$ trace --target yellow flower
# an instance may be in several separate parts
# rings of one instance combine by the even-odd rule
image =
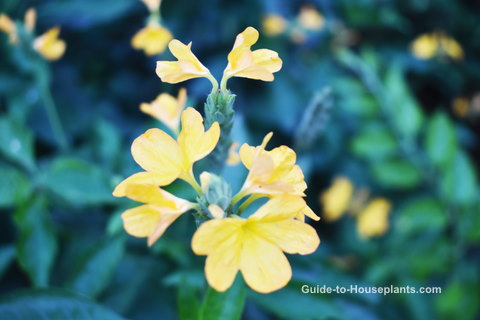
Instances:
[[[10,43],[16,43],[17,39],[16,25],[15,24],[8,16],[4,14],[0,14],[0,30],[8,35]]]
[[[226,82],[230,77],[241,77],[266,81],[273,81],[274,79],[273,73],[279,71],[282,66],[282,61],[279,57],[277,52],[266,49],[259,49],[251,52],[251,46],[257,42],[259,35],[258,31],[252,27],[248,27],[241,33],[237,36],[233,48],[228,56],[228,64],[224,72],[222,82]]]
[[[54,27],[49,30],[42,35],[38,37],[34,41],[34,46],[35,50],[41,54],[45,59],[50,60],[57,60],[62,57],[66,49],[66,43],[62,40],[58,38],[60,31],[60,27]]]
[[[351,202],[354,189],[352,182],[348,178],[342,177],[337,177],[334,181],[331,187],[322,194],[320,199],[324,209],[324,216],[327,221],[334,221],[338,219],[347,211],[349,207]]]
[[[366,238],[381,235],[385,233],[389,226],[388,217],[391,209],[391,205],[389,201],[383,198],[377,198],[373,200],[359,213],[357,223],[357,230],[361,237]]]
[[[424,59],[430,59],[437,55],[441,53],[445,54],[449,56],[453,59],[458,60],[463,59],[464,54],[461,45],[454,39],[447,36],[442,32],[434,32],[436,33],[423,34],[416,38],[412,43],[411,48],[412,52],[417,58]]]
[[[467,115],[468,115],[470,107],[470,103],[468,99],[463,97],[457,97],[459,98],[455,98],[455,100],[453,102],[452,108],[455,114],[460,117],[464,117]]]
[[[322,15],[312,6],[306,5],[308,6],[303,6],[300,11],[298,18],[297,18],[300,25],[304,28],[308,30],[317,31],[322,29],[324,25],[324,19]]]
[[[36,16],[36,11],[34,8],[30,8],[25,12],[24,19],[24,23],[27,30],[32,31],[35,29],[37,14]]]
[[[204,77],[208,78],[210,81],[214,80],[208,69],[205,67],[191,51],[191,43],[186,45],[175,39],[170,42],[168,46],[173,55],[176,57],[178,61],[158,61],[156,67],[156,72],[157,74],[163,82],[172,83],[176,83],[195,78]]]
[[[412,42],[411,49],[413,54],[417,57],[421,59],[429,59],[436,55],[437,49],[437,42],[436,38],[434,34],[423,34],[417,38]]]
[[[292,272],[290,265],[283,252],[291,254],[309,254],[315,251],[319,244],[320,240],[314,228],[293,218],[306,206],[302,198],[292,196],[284,196],[271,199],[247,219],[235,217],[209,220],[201,225],[192,238],[192,249],[196,255],[207,255],[205,270],[207,281],[215,290],[223,292],[231,286],[237,273],[241,272],[248,286],[254,290],[263,293],[268,293],[279,289],[285,286],[291,278]]]
[[[150,103],[142,103],[140,106],[141,111],[153,117],[162,122],[171,129],[174,133],[178,134],[180,122],[181,114],[186,104],[187,96],[186,90],[183,88],[181,88],[178,93],[178,97],[176,98],[166,93],[160,94],[155,100]]]
[[[286,146],[281,146],[268,151],[264,149],[274,133],[270,133],[265,136],[260,146],[254,147],[244,144],[240,149],[240,158],[242,162],[249,171],[249,173],[241,190],[234,199],[237,199],[249,194],[253,194],[257,196],[264,196],[273,197],[286,194],[300,196],[305,196],[304,192],[307,188],[302,170],[296,163],[296,155],[294,151]],[[320,219],[307,205],[301,214],[296,218],[303,220],[305,215],[315,220]]]
[[[240,157],[238,151],[239,145],[237,142],[233,142],[230,147],[229,150],[227,161],[227,164],[231,166],[234,166],[240,163]]]
[[[270,36],[275,36],[280,34],[284,32],[286,28],[287,23],[285,19],[282,17],[278,15],[274,14],[269,14],[262,20],[262,25],[264,33]]]
[[[161,2],[161,0],[140,0],[143,2],[150,12],[154,12],[159,10]]]
[[[201,191],[193,175],[192,167],[194,163],[208,155],[215,147],[218,141],[220,134],[219,124],[216,121],[206,132],[203,125],[203,119],[199,112],[190,107],[183,111],[181,119],[182,129],[176,141],[164,131],[155,128],[148,130],[134,141],[131,148],[132,155],[134,159],[145,171],[134,174],[123,181],[115,188],[113,195],[119,197],[125,196],[126,189],[129,184],[149,184],[159,186],[164,186],[169,184],[178,178],[182,179],[187,182],[198,191]]]
[[[132,39],[131,42],[132,47],[139,50],[144,50],[146,55],[155,55],[164,52],[169,42],[173,37],[169,30],[157,23],[150,23],[135,34]]]
[[[131,199],[145,204],[125,211],[121,216],[123,221],[124,227],[127,233],[133,236],[141,238],[147,237],[149,246],[153,245],[163,234],[168,227],[181,215],[194,207],[194,204],[173,195],[153,185],[145,185],[129,184],[125,189],[125,195]]]

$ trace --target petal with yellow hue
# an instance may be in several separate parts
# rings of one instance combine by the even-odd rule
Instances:
[[[60,27],[54,27],[35,39],[33,45],[36,51],[40,53],[45,59],[50,60],[57,60],[62,57],[66,49],[66,43],[62,40],[58,38],[60,31]]]
[[[320,244],[320,240],[314,228],[307,224],[297,220],[291,219],[284,219],[286,220],[266,223],[256,223],[249,226],[254,233],[258,234],[277,245],[285,252],[291,254],[299,254],[304,255],[313,253]]]
[[[128,210],[123,213],[122,216],[124,227],[127,233],[133,236],[142,238],[143,237],[147,237],[151,234],[159,220],[160,213],[150,205],[143,205]]]
[[[150,12],[154,12],[159,10],[161,4],[161,0],[140,0],[143,2]]]
[[[178,143],[183,153],[184,161],[184,170],[189,170],[195,162],[205,157],[212,152],[218,142],[220,135],[220,128],[218,122],[213,123],[211,127],[206,132],[203,123],[203,119],[200,113],[189,106],[183,113],[181,118],[182,128],[178,138]]]
[[[373,200],[359,213],[357,223],[357,230],[361,237],[366,238],[377,236],[384,234],[387,230],[389,225],[388,218],[391,209],[391,205],[389,201],[383,198],[377,198]]]
[[[298,212],[302,212],[306,205],[305,201],[301,197],[290,195],[283,195],[272,198],[268,201],[262,206],[253,214],[248,218],[251,220],[260,220],[264,222],[273,222],[285,219],[294,218]]]
[[[164,52],[169,42],[172,40],[173,36],[170,31],[157,23],[150,23],[135,34],[132,39],[131,42],[132,47],[139,50],[143,50],[145,54],[149,56],[159,54]]]
[[[176,141],[166,133],[158,129],[154,128],[148,130],[139,137],[135,139],[132,145],[131,150],[134,160],[146,171],[163,175],[166,180],[172,179],[172,181],[180,175],[183,163],[183,159],[182,152]]]
[[[257,30],[251,27],[249,27],[237,36],[233,48],[228,56],[228,64],[224,72],[224,78],[227,79],[234,76],[254,79],[266,81],[273,81],[274,78],[273,73],[279,71],[282,66],[282,60],[278,57],[278,53],[274,51],[266,49],[262,49],[251,51],[251,46],[257,42],[259,35]]]
[[[270,36],[276,36],[284,32],[286,28],[287,24],[287,21],[282,17],[278,15],[274,14],[268,14],[262,21],[262,26],[264,33]]]
[[[176,83],[199,77],[206,77],[210,76],[210,72],[198,59],[191,51],[191,43],[186,45],[175,39],[170,42],[168,46],[173,55],[177,58],[178,61],[171,62],[171,61],[157,61],[156,72],[157,74],[163,82],[172,83]]]
[[[322,29],[325,23],[324,18],[314,7],[310,5],[307,5],[302,7],[299,14],[298,19],[299,24],[304,28],[308,30],[317,31]]]
[[[119,184],[116,187],[113,192],[114,197],[122,197],[126,196],[126,190],[129,184],[134,184],[149,185],[160,186],[164,186],[169,184],[177,178],[172,175],[164,175],[155,173],[147,172],[141,172],[134,174],[129,177],[125,179]]]
[[[167,199],[162,191],[158,186],[145,184],[127,184],[125,192],[125,196],[133,200],[138,202],[159,205],[176,210],[176,205],[174,201]]]
[[[348,209],[350,205],[352,198],[354,188],[352,182],[348,178],[342,177],[337,177],[334,181],[331,187],[322,194],[320,198],[324,211],[324,216],[327,221],[334,221],[339,219]]]
[[[24,21],[25,27],[27,30],[32,31],[35,29],[36,21],[37,13],[36,15],[36,10],[33,8],[29,8],[25,13],[24,17]]]
[[[440,44],[443,51],[452,58],[458,60],[459,60],[463,59],[464,55],[463,49],[459,43],[454,39],[441,34],[440,39]]]
[[[185,88],[181,88],[178,93],[178,97],[176,98],[166,93],[160,94],[155,100],[150,103],[142,103],[140,106],[141,111],[153,117],[162,122],[167,126],[174,132],[178,133],[179,129],[180,121],[181,114],[186,104],[187,96]]]
[[[418,37],[412,42],[411,46],[411,50],[414,55],[418,58],[423,59],[429,59],[435,56],[437,52],[438,48],[438,42],[435,34],[423,34]]]
[[[5,33],[9,36],[10,43],[16,43],[18,37],[17,36],[17,32],[15,23],[6,15],[4,14],[0,14],[0,31],[4,32]]]
[[[215,219],[204,222],[197,230],[194,234],[191,243],[193,252],[198,255],[208,255],[217,249],[220,244],[224,242],[234,234],[238,232],[241,227],[244,223],[244,219],[228,218],[222,219]]]
[[[267,240],[257,235],[252,232],[248,232],[243,238],[240,257],[240,269],[247,285],[257,292],[264,293],[269,293],[284,287],[289,281],[292,275],[292,271],[289,262],[279,247]]]
[[[240,156],[238,151],[239,145],[237,142],[233,142],[229,148],[228,156],[227,161],[226,161],[229,166],[234,166],[240,163]]]

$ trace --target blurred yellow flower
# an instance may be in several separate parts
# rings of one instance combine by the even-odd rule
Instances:
[[[128,210],[121,215],[123,221],[124,227],[127,233],[133,236],[141,238],[147,237],[149,246],[153,245],[163,234],[168,227],[181,215],[194,207],[194,204],[173,195],[161,189],[154,185],[147,185],[129,184],[125,189],[125,196],[134,200],[145,204]]]
[[[156,67],[156,72],[157,74],[163,82],[172,83],[176,83],[199,77],[205,77],[211,80],[213,78],[209,71],[198,59],[191,51],[191,43],[186,45],[175,39],[170,42],[168,46],[172,54],[176,57],[178,61],[158,61]]]
[[[266,49],[259,49],[251,52],[251,46],[257,42],[259,37],[258,31],[252,27],[247,27],[244,31],[237,36],[233,48],[228,56],[228,64],[224,72],[222,83],[226,83],[227,80],[232,77],[241,77],[266,81],[273,81],[274,79],[273,73],[274,73],[280,70],[282,66],[282,61],[279,57],[277,52]]]
[[[357,222],[357,230],[361,237],[367,238],[384,234],[387,230],[389,225],[388,219],[391,208],[391,204],[387,199],[381,198],[376,198],[371,201],[358,215]]]
[[[284,32],[286,28],[287,24],[287,21],[282,17],[278,15],[274,14],[267,14],[262,21],[262,28],[265,34],[269,35],[270,36],[275,36],[280,34]]]
[[[10,43],[16,43],[17,39],[16,25],[15,24],[8,16],[4,14],[0,14],[0,30],[8,35]]]
[[[214,122],[206,132],[203,125],[203,119],[199,112],[190,107],[183,111],[181,118],[182,128],[177,141],[163,131],[155,128],[148,130],[134,141],[132,145],[131,150],[134,159],[145,171],[134,174],[123,181],[115,188],[113,195],[117,197],[121,197],[126,195],[126,189],[129,184],[149,184],[157,186],[164,186],[169,184],[178,178],[182,179],[187,182],[200,193],[201,191],[193,175],[192,167],[195,162],[207,156],[215,147],[218,141],[220,134],[220,128],[218,122]]]
[[[459,60],[463,58],[463,50],[459,43],[455,40],[447,36],[442,32],[435,32],[433,33],[423,34],[418,37],[412,42],[411,46],[411,50],[414,55],[418,58],[423,59],[430,59],[440,54],[444,54],[449,56],[453,59]]]
[[[159,10],[161,4],[161,0],[141,0],[139,1],[143,2],[150,12],[155,12]]]
[[[324,216],[327,221],[334,221],[339,219],[348,209],[350,205],[352,199],[354,188],[352,182],[348,178],[344,177],[337,177],[333,182],[332,186],[322,194],[320,198],[323,208],[324,212]]]
[[[42,35],[36,38],[33,45],[36,51],[40,53],[45,59],[50,60],[57,60],[62,57],[66,49],[66,43],[62,40],[58,38],[60,31],[60,27],[55,27],[50,29]]]
[[[131,44],[133,48],[144,51],[146,55],[154,55],[159,54],[165,51],[167,45],[173,37],[169,30],[157,23],[150,23],[135,34],[131,40]]]
[[[209,220],[201,225],[192,238],[192,249],[196,255],[207,255],[205,267],[205,273],[209,285],[218,291],[226,291],[232,284],[239,270],[248,286],[257,292],[268,293],[284,287],[291,280],[292,271],[289,263],[283,252],[291,254],[299,254],[306,255],[314,252],[321,242],[314,228],[293,218],[306,206],[302,198],[293,196],[282,196],[270,200],[247,219],[236,217]]]
[[[25,13],[24,17],[24,21],[25,27],[26,29],[32,32],[35,28],[36,22],[36,16],[37,18],[36,10],[33,8],[29,8]]]
[[[237,142],[233,142],[230,147],[229,150],[227,161],[227,164],[231,166],[234,166],[240,163],[240,156],[238,151],[239,145]]]
[[[160,94],[155,100],[150,103],[142,103],[140,106],[141,111],[155,118],[163,123],[168,127],[176,134],[178,135],[180,122],[181,114],[186,104],[187,96],[186,89],[181,88],[178,93],[178,97],[176,98],[166,93]]]
[[[313,6],[309,5],[304,5],[306,6],[302,6],[299,14],[297,19],[300,25],[304,28],[308,30],[317,31],[322,29],[325,23],[324,18]]]

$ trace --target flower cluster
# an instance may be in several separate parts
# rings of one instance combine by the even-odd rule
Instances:
[[[444,33],[440,31],[420,35],[412,42],[411,46],[411,50],[414,55],[420,59],[431,59],[435,57],[443,58],[443,57],[447,56],[455,60],[459,60],[463,59],[464,55],[463,49],[459,43],[454,39],[448,36]]]
[[[159,54],[164,52],[169,42],[173,37],[170,31],[161,24],[160,8],[161,0],[141,0],[145,5],[149,11],[150,14],[147,20],[145,27],[138,31],[133,37],[131,41],[132,47],[139,50],[143,50],[148,56]]]
[[[171,224],[184,213],[191,211],[200,224],[191,241],[194,254],[207,256],[205,266],[206,278],[210,286],[219,291],[224,291],[230,288],[239,270],[249,287],[259,292],[266,293],[280,289],[288,283],[293,272],[284,253],[305,255],[315,251],[320,241],[315,229],[304,222],[306,216],[316,220],[320,218],[306,205],[304,192],[307,187],[302,170],[296,163],[296,153],[285,145],[266,151],[266,146],[273,134],[267,134],[260,146],[241,145],[238,157],[249,172],[241,189],[232,197],[230,185],[219,176],[207,171],[201,173],[199,184],[193,169],[194,164],[208,156],[216,147],[223,133],[218,122],[214,122],[207,128],[200,113],[191,107],[184,109],[186,92],[181,88],[178,99],[162,94],[152,104],[142,104],[141,109],[168,125],[176,139],[160,129],[150,129],[133,141],[131,149],[132,156],[144,171],[134,174],[118,184],[113,193],[117,197],[127,197],[143,204],[123,213],[122,217],[126,231],[136,237],[148,238],[148,245],[154,244]],[[173,62],[161,61],[157,63],[156,72],[163,81],[175,83],[197,77],[205,77],[211,80],[215,90],[209,96],[225,95],[226,81],[233,76],[272,81],[274,73],[281,68],[281,61],[276,52],[265,49],[251,51],[251,46],[258,40],[258,32],[250,27],[238,35],[232,50],[228,56],[228,63],[222,79],[222,90],[218,90],[218,83],[203,64],[191,53],[191,46],[174,39],[168,46],[178,61]],[[163,188],[178,179],[183,180],[193,188],[197,195],[195,201],[187,201],[168,192]],[[267,201],[248,216],[244,216],[250,205],[261,197]]]
[[[33,40],[33,48],[43,57],[48,60],[57,60],[62,57],[66,49],[66,44],[63,40],[59,39],[60,29],[59,27],[53,27]],[[15,45],[19,42],[19,31],[17,26],[6,14],[0,14],[0,30],[8,35],[10,42]],[[23,24],[25,29],[28,33],[33,35],[36,23],[36,12],[32,7],[26,11],[24,18],[24,22]]]
[[[338,220],[347,212],[349,212],[357,217],[357,231],[362,238],[367,238],[384,234],[388,228],[388,218],[391,208],[390,202],[384,198],[375,198],[367,203],[369,195],[367,190],[361,189],[355,192],[353,184],[347,177],[337,177],[330,188],[321,194],[320,198],[324,211],[324,218],[328,221],[332,222]]]
[[[310,5],[305,5],[301,7],[296,19],[290,21],[279,15],[271,13],[266,15],[263,19],[262,26],[264,33],[270,36],[276,36],[286,34],[293,42],[302,43],[307,39],[307,34],[311,32],[316,32],[321,31],[325,24],[325,20],[321,13],[316,10],[316,8]]]

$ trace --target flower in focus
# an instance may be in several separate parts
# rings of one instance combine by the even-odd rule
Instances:
[[[187,100],[187,96],[186,89],[181,88],[178,93],[177,98],[165,93],[160,94],[155,100],[150,103],[142,103],[140,106],[141,111],[149,115],[165,124],[168,127],[175,133],[178,135],[180,122],[181,114],[184,109]]]
[[[233,48],[228,56],[228,64],[224,72],[222,82],[226,82],[230,77],[241,77],[266,81],[273,81],[274,79],[273,73],[274,73],[280,70],[282,66],[282,61],[279,57],[277,52],[267,49],[259,49],[251,52],[251,46],[257,42],[259,37],[258,31],[252,27],[248,27],[241,33],[237,36]]]
[[[187,182],[194,188],[200,192],[200,189],[193,175],[193,164],[197,161],[207,156],[215,147],[218,141],[220,134],[220,128],[216,121],[206,132],[203,125],[203,119],[199,112],[190,107],[184,110],[181,117],[182,129],[176,141],[164,131],[157,129],[149,129],[132,143],[131,151],[134,159],[145,171],[134,174],[123,181],[116,187],[113,193],[114,196],[121,197],[126,195],[126,190],[129,184],[149,184],[157,186],[164,186],[169,184],[178,178],[182,179]]]
[[[269,36],[276,36],[284,32],[286,28],[287,24],[287,21],[282,17],[278,15],[274,14],[267,14],[269,15],[265,16],[262,22],[262,28],[265,34]]]
[[[33,45],[36,51],[40,53],[45,59],[50,60],[57,60],[62,57],[66,49],[66,43],[62,40],[58,38],[60,31],[60,27],[54,27],[35,39]]]
[[[239,145],[237,142],[233,142],[230,147],[229,150],[227,161],[227,164],[231,166],[234,166],[240,163],[240,156],[238,151]]]
[[[458,60],[462,59],[464,55],[463,50],[459,43],[454,39],[447,36],[442,32],[436,32],[421,35],[414,40],[411,45],[411,50],[414,55],[418,58],[423,59],[430,59],[438,55],[447,55],[453,59]]]
[[[297,19],[300,25],[305,29],[313,31],[317,31],[322,29],[325,23],[324,18],[314,7],[309,5],[304,5],[301,9]]]
[[[16,26],[14,22],[6,15],[4,14],[0,14],[0,30],[8,35],[10,43],[16,43],[17,41],[17,37]]]
[[[383,198],[376,198],[371,201],[358,215],[357,224],[357,230],[361,237],[367,238],[384,234],[388,228],[389,224],[388,221],[388,217],[391,209],[391,205],[389,201]]]
[[[249,171],[249,173],[241,190],[236,197],[242,197],[246,195],[251,194],[257,197],[265,196],[272,197],[283,195],[305,196],[304,192],[307,188],[302,170],[296,163],[296,155],[293,150],[286,146],[281,146],[268,151],[264,149],[274,133],[268,133],[260,146],[254,147],[244,144],[240,149],[240,158],[242,162]],[[297,218],[303,220],[305,215],[315,220],[321,219],[306,205],[305,208]]]
[[[140,0],[143,2],[150,12],[155,12],[159,10],[161,4],[161,0]]]
[[[149,246],[153,245],[163,234],[168,227],[181,215],[194,207],[195,205],[183,199],[174,196],[166,191],[161,189],[154,185],[147,185],[129,184],[125,189],[125,196],[134,200],[145,204],[128,210],[121,215],[123,221],[124,227],[127,233],[133,236],[142,238],[147,237]]]
[[[337,220],[348,210],[353,194],[354,188],[352,182],[348,178],[344,177],[337,177],[334,181],[331,187],[322,194],[320,199],[324,209],[324,216],[327,221],[333,221]]]
[[[211,79],[212,77],[209,70],[205,67],[191,51],[191,43],[186,45],[175,39],[170,42],[168,46],[171,52],[177,59],[177,61],[158,61],[156,67],[156,72],[157,74],[163,82],[172,83],[176,83],[195,78],[204,77]]]
[[[285,196],[271,199],[254,213],[246,219],[235,217],[209,220],[201,225],[192,238],[192,249],[196,255],[207,255],[205,267],[205,273],[209,285],[218,291],[224,292],[232,285],[237,273],[241,272],[248,286],[254,290],[263,293],[268,293],[279,289],[285,286],[291,278],[292,272],[290,265],[283,252],[291,254],[297,254],[306,255],[314,252],[319,245],[320,240],[314,228],[293,218],[306,206],[303,198],[292,196]]]
[[[173,37],[170,31],[157,23],[150,23],[135,34],[131,40],[131,44],[133,48],[144,51],[146,55],[155,55],[164,52],[169,42]]]

